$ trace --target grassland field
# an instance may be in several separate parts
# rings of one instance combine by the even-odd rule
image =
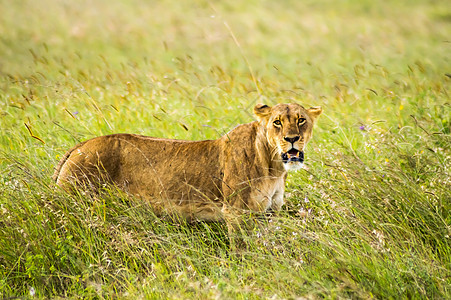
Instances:
[[[239,1],[49,0],[0,1],[0,299],[62,298],[119,299],[451,299],[451,175],[451,89],[451,2],[435,0],[360,0],[277,1],[259,0]],[[55,165],[67,149],[81,141],[100,135],[123,132],[188,140],[216,139],[237,125],[253,121],[252,108],[257,103],[297,102],[307,106],[322,105],[324,112],[317,123],[313,138],[306,151],[306,169],[288,175],[286,204],[280,214],[256,217],[252,229],[237,233],[245,242],[241,249],[231,250],[225,224],[218,223],[189,224],[155,216],[149,204],[128,201],[115,191],[95,199],[85,194],[70,195],[55,189],[51,177]]]

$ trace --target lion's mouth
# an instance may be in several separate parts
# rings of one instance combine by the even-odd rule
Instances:
[[[281,154],[283,162],[284,163],[294,162],[298,162],[302,163],[304,160],[304,153],[294,148],[293,148],[286,152]]]

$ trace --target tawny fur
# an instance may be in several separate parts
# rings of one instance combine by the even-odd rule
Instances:
[[[281,153],[289,151],[290,146],[302,151],[311,137],[314,120],[318,117],[322,110],[318,107],[306,109],[297,104],[279,104],[273,107],[257,104],[254,111],[259,120],[238,126],[217,140],[189,141],[156,138],[130,134],[119,134],[97,137],[79,144],[67,152],[61,160],[53,176],[57,184],[67,190],[74,188],[96,190],[108,184],[114,185],[133,196],[150,202],[157,213],[166,212],[174,212],[184,218],[210,221],[221,220],[231,211],[250,211],[263,212],[268,209],[279,210],[284,202],[284,193],[287,170],[291,168],[282,162]],[[299,140],[291,145],[285,138],[299,136]]]

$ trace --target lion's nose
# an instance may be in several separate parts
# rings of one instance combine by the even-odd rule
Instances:
[[[293,144],[300,139],[300,136],[297,136],[293,137],[284,137],[284,140]]]

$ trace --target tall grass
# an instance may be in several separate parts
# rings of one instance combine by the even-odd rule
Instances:
[[[378,4],[371,1],[231,1],[213,4],[207,1],[83,1],[75,3],[53,0],[0,2],[0,166],[0,298],[22,297],[218,299],[241,298],[450,298],[451,152],[450,142],[449,59],[450,5],[446,2],[387,1]],[[239,123],[253,121],[251,110],[256,101],[270,104],[295,101],[307,105],[322,105],[324,110],[306,153],[308,169],[289,175],[286,204],[280,214],[255,217],[247,230],[237,233],[243,241],[242,248],[231,250],[225,224],[210,223],[189,224],[155,216],[148,204],[126,198],[120,191],[111,190],[100,197],[83,194],[70,195],[55,189],[50,177],[62,153],[78,142],[102,134],[126,132],[181,139],[216,139]]]

